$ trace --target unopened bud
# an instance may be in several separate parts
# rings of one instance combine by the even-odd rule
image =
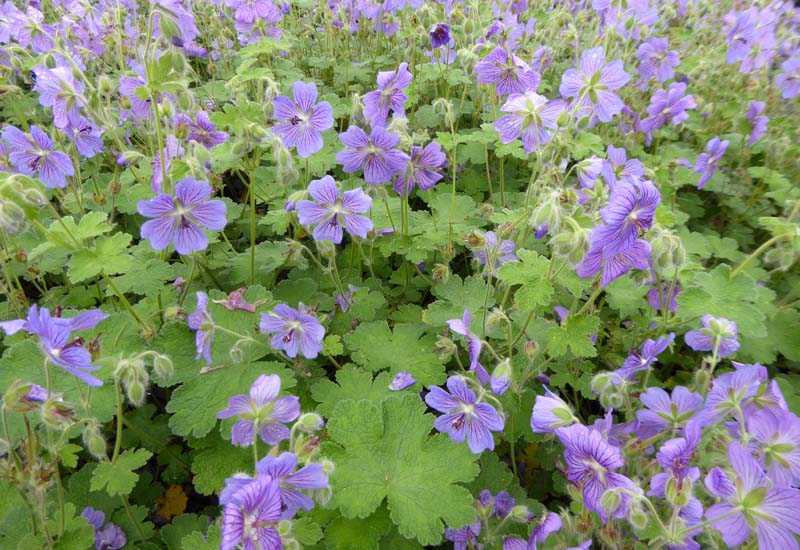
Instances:
[[[510,360],[506,358],[496,366],[491,376],[490,385],[493,392],[498,395],[502,395],[509,388],[513,375],[513,371]]]
[[[106,457],[106,442],[101,433],[97,422],[92,419],[86,425],[82,434],[82,439],[85,447],[89,453],[97,459],[101,459]]]
[[[449,281],[451,273],[449,268],[450,267],[444,264],[436,264],[432,271],[432,280],[434,283],[441,282],[446,284]]]
[[[533,358],[539,353],[539,346],[536,341],[526,340],[524,347],[524,352],[528,357]]]
[[[531,520],[533,515],[525,505],[515,505],[512,509],[509,515],[514,522],[519,523],[529,523]]]
[[[299,429],[307,433],[314,433],[320,430],[324,425],[324,421],[320,415],[316,413],[303,413],[300,417],[297,422]]]
[[[144,384],[137,380],[130,384],[126,386],[126,393],[129,401],[134,407],[138,407],[144,402],[146,390]]]
[[[315,242],[317,249],[322,257],[332,259],[330,260],[335,261],[336,247],[331,241],[327,240],[320,240]]]
[[[614,514],[621,504],[621,495],[614,489],[609,489],[603,493],[600,501],[600,505],[603,511],[610,515]]]
[[[323,458],[318,461],[322,467],[324,473],[328,476],[332,475],[335,469],[335,465],[334,462],[327,458]]]
[[[439,354],[440,359],[445,360],[450,359],[457,350],[455,343],[449,338],[440,335],[437,338],[435,349]]]
[[[101,94],[107,94],[113,91],[113,85],[109,77],[105,75],[101,75],[98,80],[98,88]]]
[[[174,374],[174,364],[168,356],[160,354],[155,354],[153,362],[153,368],[155,372],[162,380],[170,380]]]

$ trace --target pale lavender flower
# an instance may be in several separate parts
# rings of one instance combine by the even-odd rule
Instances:
[[[26,134],[17,128],[9,125],[2,131],[2,136],[11,146],[9,159],[13,166],[21,173],[27,175],[37,175],[44,185],[49,188],[63,188],[67,186],[67,176],[73,176],[75,172],[72,161],[69,156],[60,151],[56,151],[54,141],[36,125],[30,126],[30,135]]]
[[[758,365],[752,365],[734,364],[738,366],[735,371],[716,376],[711,389],[706,397],[706,403],[704,409],[697,414],[696,421],[702,425],[709,425],[731,417],[737,417],[741,420],[742,411],[752,406],[753,400],[761,386],[761,373]]]
[[[308,309],[300,302],[299,311],[284,304],[278,304],[270,314],[262,313],[259,327],[262,332],[272,334],[271,343],[276,350],[284,350],[290,358],[296,357],[299,350],[307,359],[314,359],[322,349],[322,341],[325,331],[317,318],[308,313]]]
[[[123,549],[127,542],[125,534],[119,526],[110,522],[106,523],[105,513],[87,506],[81,514],[92,526],[95,531],[95,550],[118,550]]]
[[[614,372],[624,380],[633,382],[635,373],[648,369],[656,361],[658,356],[665,351],[674,340],[675,334],[671,333],[655,340],[647,339],[641,348],[640,352],[631,352],[621,367]]]
[[[141,228],[141,237],[150,241],[154,250],[165,250],[172,242],[177,252],[182,255],[206,249],[208,245],[208,238],[201,227],[211,230],[223,230],[226,224],[226,204],[220,200],[208,200],[212,192],[212,187],[207,183],[187,176],[176,185],[174,197],[163,193],[153,199],[140,201],[136,207],[141,215],[153,219],[144,223]]]
[[[723,318],[716,318],[711,315],[704,315],[701,319],[702,329],[690,331],[686,333],[685,338],[686,343],[695,351],[710,351],[715,352],[718,357],[726,357],[732,355],[739,347],[737,328],[736,323]]]
[[[752,445],[758,449],[757,455],[761,464],[765,467],[768,475],[773,484],[780,486],[796,486],[800,480],[800,418],[788,411],[780,411],[779,415],[763,409],[747,416],[747,429],[752,438]]]
[[[502,431],[504,427],[504,420],[490,404],[478,402],[475,394],[460,376],[451,376],[446,383],[449,393],[436,386],[430,388],[430,392],[425,397],[425,402],[432,408],[445,414],[437,418],[434,424],[435,428],[441,432],[446,432],[454,442],[461,443],[466,439],[470,450],[476,454],[481,454],[484,449],[494,450],[494,440],[491,432]]]
[[[655,211],[661,201],[661,196],[656,186],[650,180],[644,180],[635,185],[625,183],[614,186],[607,206],[599,211],[605,224],[597,227],[593,234],[593,242],[602,241],[605,255],[612,255],[629,249],[640,234],[653,226]]]
[[[55,127],[62,129],[68,124],[68,115],[73,111],[77,111],[84,103],[81,95],[85,88],[81,80],[76,80],[70,68],[63,66],[57,66],[51,69],[43,66],[34,69],[36,80],[32,90],[39,92],[38,100],[40,105],[52,108]]]
[[[632,269],[645,270],[649,268],[652,248],[648,242],[641,239],[636,239],[629,248],[613,254],[605,254],[603,240],[595,237],[600,234],[597,227],[592,233],[592,240],[591,245],[582,262],[577,266],[576,271],[580,277],[593,277],[602,270],[601,281],[602,286],[607,286],[616,279],[627,273]]]
[[[646,298],[650,306],[657,311],[661,311],[666,304],[666,302],[669,298],[669,303],[667,309],[671,312],[677,311],[679,305],[676,299],[681,291],[681,286],[679,282],[672,283],[668,281],[661,281],[660,285],[655,284],[646,294]],[[670,290],[672,293],[670,297]]]
[[[181,146],[181,142],[173,135],[169,135],[162,149],[156,152],[151,163],[152,171],[151,185],[154,193],[162,193],[162,187],[165,177],[169,177],[171,167],[173,160],[183,157],[185,153],[185,149]]]
[[[275,456],[269,455],[259,461],[256,465],[256,470],[259,476],[268,476],[280,482],[280,496],[284,511],[283,516],[285,520],[292,517],[296,511],[302,509],[307,511],[314,508],[314,501],[307,495],[300,491],[318,490],[327,488],[329,484],[328,476],[324,471],[322,464],[316,463],[310,463],[297,470],[298,460],[297,455],[288,452]]]
[[[195,120],[191,125],[188,141],[194,141],[201,144],[209,149],[228,140],[229,136],[226,132],[217,130],[215,125],[211,122],[208,112],[200,110],[195,116]]]
[[[680,62],[678,54],[675,50],[668,50],[668,43],[666,38],[649,37],[639,45],[636,57],[641,62],[638,69],[641,77],[638,83],[641,90],[646,89],[649,82],[654,76],[658,83],[663,83],[674,77],[674,67],[678,66]]]
[[[558,428],[568,426],[578,421],[568,403],[552,392],[545,385],[545,396],[537,395],[533,409],[530,423],[532,431],[539,434],[552,433]]]
[[[400,138],[396,134],[388,132],[382,128],[373,128],[370,137],[358,126],[350,126],[347,131],[339,135],[339,139],[348,148],[337,153],[336,158],[337,162],[341,164],[345,173],[353,173],[363,168],[364,172],[364,179],[367,184],[380,184],[390,182],[395,175],[404,173],[410,159],[407,154],[396,149]]]
[[[328,240],[336,244],[341,243],[344,231],[359,238],[366,238],[368,232],[374,229],[372,221],[367,217],[359,215],[370,211],[372,204],[372,200],[360,187],[340,194],[335,181],[331,176],[327,175],[320,179],[311,181],[307,190],[313,200],[301,200],[296,205],[299,222],[304,225],[316,225],[312,233],[314,240]]]
[[[637,410],[637,418],[641,424],[652,429],[654,433],[666,430],[673,430],[683,427],[704,406],[704,400],[702,396],[682,386],[676,386],[673,390],[671,396],[663,389],[652,386],[639,396],[646,409]]]
[[[673,82],[667,90],[660,89],[655,92],[646,111],[649,116],[641,120],[639,126],[642,131],[649,133],[659,129],[665,124],[669,122],[674,125],[678,125],[688,119],[687,110],[696,108],[697,104],[692,95],[684,95],[687,87],[685,83],[679,82]]]
[[[211,346],[214,334],[214,319],[208,311],[208,296],[205,292],[199,291],[196,294],[197,303],[195,311],[188,316],[187,323],[190,329],[196,332],[195,338],[196,352],[196,360],[204,357],[208,365],[212,364],[211,351]]]
[[[298,81],[293,84],[293,101],[285,96],[278,97],[273,101],[274,109],[274,119],[280,122],[274,125],[274,130],[281,135],[285,145],[290,148],[296,146],[299,157],[306,158],[321,150],[324,144],[321,132],[327,130],[333,126],[333,111],[329,102],[324,101],[317,104],[317,89],[314,83],[305,83]]]
[[[407,97],[403,91],[410,85],[413,76],[408,70],[408,64],[403,62],[396,71],[384,71],[379,73],[377,79],[378,89],[367,93],[364,97],[364,115],[370,122],[373,129],[377,127],[385,127],[390,109],[395,117],[401,117],[405,115],[404,106]]]
[[[781,96],[785,99],[792,99],[800,94],[800,54],[796,54],[782,63],[781,68],[783,72],[777,75],[775,82],[776,88],[781,91]]]
[[[271,0],[225,0],[225,4],[230,8],[234,10],[234,19],[241,22],[247,23],[251,23],[255,22],[259,19],[272,19],[277,11],[278,16],[280,16],[280,12],[274,5]]]
[[[724,501],[708,507],[705,516],[722,535],[723,540],[730,547],[737,547],[746,542],[754,530],[760,549],[798,549],[797,538],[791,533],[800,534],[800,516],[796,513],[800,506],[800,489],[773,486],[753,456],[737,442],[731,442],[728,447],[728,460],[735,474],[734,480],[719,467],[713,468],[705,480],[706,487],[714,495]]]
[[[642,179],[646,172],[645,168],[639,160],[634,158],[628,159],[626,150],[609,145],[607,149],[607,160],[603,160],[602,168],[601,172],[609,188],[613,190],[620,181],[632,184],[638,184]]]
[[[74,110],[68,114],[68,125],[61,130],[74,142],[76,148],[81,155],[87,158],[91,158],[103,151],[103,143],[101,137],[102,131],[99,127],[83,116],[78,111]]]
[[[290,430],[285,424],[294,420],[299,416],[300,410],[299,399],[295,396],[286,396],[278,398],[281,386],[281,381],[279,375],[260,375],[253,384],[250,389],[249,395],[237,395],[230,398],[227,408],[217,414],[217,419],[238,418],[231,431],[232,444],[245,447],[253,444],[256,432],[267,445],[275,445],[290,437]]]
[[[500,118],[495,122],[494,127],[498,132],[502,143],[509,143],[522,136],[521,140],[525,151],[529,154],[538,149],[551,140],[551,130],[556,130],[558,116],[564,111],[565,105],[561,100],[550,101],[545,97],[530,90],[522,93],[510,95],[500,110],[509,114]]]
[[[504,264],[508,262],[517,260],[515,243],[511,240],[502,240],[501,242],[495,232],[489,231],[484,234],[484,246],[473,251],[474,256],[478,263],[485,266],[484,273],[493,274]]]
[[[718,169],[718,164],[730,144],[729,140],[722,140],[718,137],[715,137],[706,144],[707,151],[699,155],[698,159],[693,167],[685,161],[681,161],[682,165],[693,168],[694,172],[701,175],[698,184],[698,189],[702,189],[707,182],[711,179]]]
[[[416,185],[421,190],[428,190],[434,187],[444,176],[436,170],[445,165],[447,159],[439,144],[434,141],[424,147],[418,146],[412,146],[410,159],[406,171],[395,175],[393,182],[393,188],[400,196],[408,196]]]
[[[581,55],[578,67],[569,69],[563,74],[559,91],[564,98],[576,98],[573,103],[577,116],[581,118],[588,116],[596,117],[602,122],[610,122],[614,116],[621,112],[625,103],[613,92],[623,87],[630,80],[630,76],[626,73],[621,58],[606,65],[605,56],[605,51],[603,47],[597,47],[584,51]]]
[[[762,138],[766,134],[769,117],[761,114],[767,105],[761,101],[751,101],[747,113],[747,118],[752,124],[752,129],[751,134],[748,140],[748,146],[752,146]]]
[[[392,381],[388,386],[390,390],[395,391],[400,391],[405,389],[411,386],[416,383],[416,379],[407,371],[399,371],[394,377]]]
[[[548,512],[541,517],[535,526],[527,541],[516,537],[504,536],[502,550],[537,550],[538,546],[546,541],[550,534],[557,532],[562,528],[563,524],[561,517],[557,514],[552,512]]]
[[[480,550],[481,546],[477,542],[479,536],[481,532],[482,524],[481,519],[476,519],[473,523],[456,530],[448,528],[445,531],[445,537],[448,541],[453,542],[453,550]]]
[[[470,370],[475,372],[481,385],[486,385],[490,380],[490,376],[484,367],[480,364],[479,359],[482,347],[482,340],[471,332],[470,325],[472,321],[472,316],[466,307],[461,319],[452,319],[447,321],[448,325],[452,331],[466,337],[468,342],[468,350],[470,361]]]
[[[501,96],[514,93],[522,93],[535,90],[538,86],[541,78],[530,66],[515,55],[509,52],[503,47],[497,47],[487,56],[475,65],[474,71],[477,76],[477,82],[485,84],[495,84],[497,94]]]

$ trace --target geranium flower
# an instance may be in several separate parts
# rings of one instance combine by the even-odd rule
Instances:
[[[336,244],[341,243],[344,231],[356,237],[366,238],[368,232],[374,228],[372,221],[368,218],[357,214],[369,212],[372,205],[372,200],[360,187],[340,194],[335,181],[331,176],[327,175],[320,179],[311,181],[307,190],[313,200],[302,200],[297,203],[296,207],[299,222],[304,225],[316,225],[312,233],[314,240],[328,240]]]
[[[621,59],[605,64],[605,52],[603,47],[597,47],[584,51],[581,55],[578,67],[569,69],[563,74],[559,91],[564,98],[576,98],[573,103],[578,117],[595,116],[602,122],[610,122],[615,115],[619,114],[624,106],[623,102],[614,91],[620,89],[630,80],[630,76],[626,73]]]
[[[75,174],[72,161],[69,156],[60,151],[56,151],[54,141],[36,125],[30,126],[30,135],[26,134],[17,128],[9,125],[3,130],[2,137],[12,146],[8,161],[21,173],[27,175],[37,175],[44,185],[49,188],[63,188],[67,186],[67,177]]]
[[[404,92],[411,82],[413,76],[407,69],[408,63],[401,63],[397,71],[384,71],[379,73],[377,79],[378,89],[367,93],[364,97],[364,116],[370,121],[372,128],[385,127],[390,109],[396,116],[404,116],[404,103],[408,99]]]
[[[557,118],[564,109],[564,103],[560,101],[550,101],[545,97],[530,90],[520,94],[514,94],[510,96],[500,110],[509,114],[500,118],[495,122],[494,127],[499,133],[502,143],[509,143],[515,140],[521,135],[524,149],[528,154],[540,148],[551,139],[551,131],[557,128]]]
[[[313,316],[307,313],[306,307],[301,303],[299,307],[299,311],[284,304],[278,304],[270,314],[262,313],[259,327],[264,333],[274,334],[271,340],[272,346],[277,350],[284,350],[290,358],[296,357],[299,349],[307,359],[314,359],[322,349],[322,341],[325,331],[319,321]]]
[[[375,184],[388,183],[394,175],[403,173],[406,169],[410,157],[405,153],[394,148],[399,144],[399,136],[389,132],[382,128],[373,128],[370,137],[358,126],[350,126],[347,131],[339,135],[340,141],[348,148],[339,152],[336,156],[337,162],[342,165],[345,173],[353,173],[364,168],[364,179],[367,184]]]
[[[306,158],[322,149],[324,142],[320,132],[327,130],[333,126],[333,112],[330,103],[326,101],[316,104],[317,96],[317,89],[314,83],[305,83],[298,81],[293,84],[293,101],[285,96],[279,96],[273,100],[275,121],[280,121],[274,126],[274,130],[281,135],[284,143],[289,148],[296,146],[298,155],[302,158]]]

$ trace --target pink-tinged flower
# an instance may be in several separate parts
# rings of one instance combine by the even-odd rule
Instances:
[[[408,63],[401,63],[397,70],[380,72],[377,77],[378,89],[367,93],[364,97],[364,116],[370,121],[372,128],[385,127],[390,109],[395,116],[405,116],[404,105],[407,98],[404,92],[411,82],[413,76],[407,69]]]
[[[187,176],[176,185],[175,196],[160,194],[153,199],[140,201],[136,207],[141,215],[153,219],[144,223],[141,228],[141,237],[150,241],[154,250],[165,250],[172,242],[177,252],[182,255],[206,249],[208,245],[208,238],[202,228],[218,231],[224,229],[226,222],[226,204],[220,200],[209,200],[212,190],[211,185]]]
[[[68,116],[71,111],[79,109],[83,104],[82,94],[85,88],[81,81],[75,79],[70,68],[61,65],[51,69],[43,66],[34,69],[36,78],[33,90],[39,92],[38,100],[40,105],[52,108],[54,123],[57,128],[64,128],[68,123]]]
[[[613,117],[622,111],[624,103],[614,91],[620,89],[630,80],[630,76],[625,72],[622,60],[616,60],[606,65],[605,58],[605,52],[603,47],[597,47],[584,51],[581,55],[578,67],[569,69],[563,74],[559,91],[564,98],[575,98],[573,105],[579,118],[590,116],[595,117],[602,122],[610,122]]]
[[[437,418],[434,424],[435,428],[441,432],[446,432],[454,442],[461,443],[466,439],[470,450],[476,454],[480,454],[484,449],[494,450],[494,440],[491,432],[500,431],[504,429],[504,420],[490,404],[478,402],[476,395],[459,376],[451,376],[446,383],[449,393],[438,387],[431,387],[429,392],[425,397],[426,404],[432,408],[445,414]]]
[[[710,351],[715,352],[718,357],[726,357],[732,355],[739,347],[737,328],[736,323],[723,318],[716,318],[711,315],[704,315],[701,319],[702,329],[690,331],[686,333],[685,338],[686,343],[695,351]]]
[[[729,464],[736,476],[732,478],[719,467],[712,468],[705,480],[707,490],[724,501],[708,507],[705,515],[715,529],[719,530],[725,543],[732,548],[744,544],[754,531],[760,549],[798,549],[798,543],[795,535],[800,533],[800,515],[796,513],[800,506],[800,489],[773,486],[759,465],[748,450],[744,449],[739,442],[731,442],[728,447]]]
[[[500,110],[509,114],[500,118],[495,122],[494,127],[499,133],[502,143],[509,143],[515,140],[521,135],[524,149],[528,155],[551,140],[551,131],[557,128],[557,119],[566,106],[561,100],[550,101],[545,97],[532,91],[528,91],[520,94],[514,94],[510,96]]]
[[[640,121],[640,130],[649,133],[659,129],[669,122],[674,125],[678,125],[688,119],[687,110],[696,108],[697,104],[692,95],[684,95],[687,87],[685,83],[679,82],[673,82],[667,90],[660,89],[655,92],[646,111],[649,116]]]
[[[765,102],[759,101],[751,101],[746,117],[752,124],[752,129],[751,134],[748,140],[748,146],[752,146],[762,138],[766,134],[769,117],[762,114],[766,106]]]
[[[54,149],[55,145],[52,139],[36,125],[30,126],[30,135],[26,134],[17,128],[9,125],[2,131],[2,137],[12,146],[8,161],[21,173],[27,175],[37,175],[44,185],[49,188],[63,188],[67,186],[67,176],[75,175],[73,164],[69,156],[62,152]]]
[[[372,205],[372,199],[360,188],[347,191],[340,195],[336,182],[331,176],[327,175],[320,179],[311,181],[307,190],[313,200],[302,200],[297,203],[296,207],[299,222],[304,225],[316,225],[311,236],[316,240],[328,240],[336,244],[341,243],[344,231],[359,238],[366,238],[368,232],[374,228],[372,221],[368,217],[357,215],[369,212]]]
[[[583,504],[588,510],[596,512],[605,524],[609,514],[601,505],[602,496],[609,489],[622,488],[627,492],[619,492],[619,505],[610,515],[615,518],[625,517],[631,498],[630,493],[640,493],[641,489],[631,480],[625,476],[614,471],[624,466],[624,461],[618,448],[609,444],[600,432],[579,424],[574,424],[570,426],[556,429],[555,433],[565,448],[564,458],[568,468],[567,479],[577,486],[582,488],[583,496]]]
[[[282,507],[278,480],[274,480],[267,476],[262,476],[255,482],[248,485],[236,494],[236,499],[226,505],[223,510],[222,525],[222,539],[220,550],[233,550],[241,545],[248,550],[279,550],[283,547],[277,527],[282,517]]]
[[[243,296],[247,289],[244,287],[230,293],[225,300],[214,300],[214,302],[222,305],[227,309],[231,311],[237,310],[241,310],[253,313],[256,312],[256,304],[252,304],[246,301]],[[263,304],[263,301],[258,302]]]
[[[275,335],[271,338],[271,345],[277,350],[284,350],[290,358],[296,357],[299,349],[303,356],[309,359],[315,358],[322,349],[322,341],[325,331],[317,318],[308,313],[308,309],[300,302],[299,311],[281,303],[269,314],[262,313],[259,327],[262,332]]]
[[[776,88],[781,91],[781,96],[785,99],[792,99],[800,94],[800,54],[796,54],[782,63],[781,66],[783,72],[777,75],[775,82]]]
[[[251,387],[248,395],[237,395],[230,398],[227,408],[217,414],[218,419],[238,418],[232,428],[231,439],[232,444],[245,447],[252,445],[256,432],[267,445],[275,445],[290,437],[290,430],[285,424],[294,420],[299,416],[300,410],[299,399],[295,396],[286,396],[278,398],[281,386],[281,381],[279,375],[260,375]]]
[[[646,89],[648,84],[654,76],[658,83],[663,83],[674,77],[675,72],[673,68],[680,64],[680,60],[678,54],[675,50],[668,50],[668,44],[667,39],[663,38],[650,37],[639,45],[636,57],[641,62],[638,69],[641,77],[638,83],[641,90]]]
[[[188,316],[187,323],[190,329],[196,332],[195,340],[196,350],[196,360],[203,356],[209,366],[212,363],[211,352],[211,345],[213,340],[215,323],[207,308],[208,306],[208,296],[205,292],[199,291],[196,294],[197,302],[195,311]]]
[[[296,146],[298,155],[302,158],[306,158],[322,149],[324,144],[321,132],[327,130],[333,126],[333,111],[329,102],[324,101],[317,104],[317,89],[314,83],[305,83],[298,81],[293,84],[293,101],[285,96],[278,97],[273,100],[275,121],[280,121],[274,126],[274,130],[281,135],[285,145],[290,148]]]
[[[358,126],[350,126],[347,131],[339,135],[339,140],[348,148],[337,153],[336,158],[337,162],[342,165],[344,173],[354,173],[363,168],[364,172],[364,179],[367,184],[380,184],[390,182],[395,175],[405,172],[410,159],[407,154],[396,149],[400,137],[381,128],[373,128],[370,137]]]
[[[407,170],[394,176],[393,187],[400,196],[408,196],[416,185],[421,190],[427,190],[433,188],[444,176],[436,170],[446,164],[446,156],[437,142],[431,142],[426,147],[412,146],[410,159]]]
[[[533,91],[538,87],[541,77],[530,66],[515,55],[509,52],[503,47],[496,47],[491,53],[475,65],[474,71],[477,77],[477,82],[485,84],[495,84],[497,95],[503,95]]]

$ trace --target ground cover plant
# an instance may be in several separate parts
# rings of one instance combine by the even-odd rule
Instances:
[[[501,549],[798,549],[800,532],[800,223],[800,15],[791,2],[600,0],[588,1],[272,0],[18,1],[0,5],[0,392],[0,547],[10,549]]]

